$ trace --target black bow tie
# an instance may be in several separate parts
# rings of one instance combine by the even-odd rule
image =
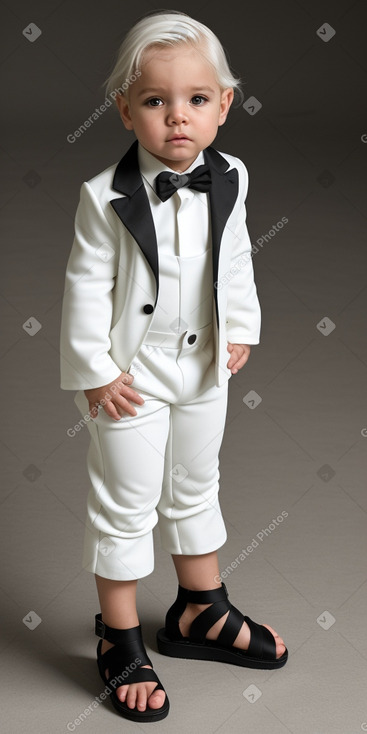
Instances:
[[[185,174],[181,174],[165,171],[159,174],[155,180],[156,190],[157,194],[162,201],[165,201],[171,197],[178,189],[186,186],[195,190],[203,192],[208,192],[211,184],[211,175],[209,167],[206,165],[200,165],[194,169],[191,173]]]

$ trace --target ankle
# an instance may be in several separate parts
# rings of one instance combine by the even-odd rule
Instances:
[[[121,630],[125,630],[137,627],[140,624],[137,615],[132,616],[120,618],[116,617],[112,617],[112,621],[108,618],[102,616],[102,620],[105,625],[113,629]]]
[[[190,602],[188,602],[186,606],[186,611],[191,612],[195,612],[195,613],[203,611],[210,606],[212,605],[210,604],[202,604]]]
[[[207,583],[205,583],[200,580],[199,582],[195,582],[184,584],[179,580],[178,584],[181,589],[185,592],[204,593],[210,591],[215,591],[218,589],[222,588],[223,584],[222,582],[218,583],[213,582],[213,578]]]
[[[113,647],[114,647],[114,643],[112,643],[105,639],[102,639],[101,650],[102,654]]]
[[[136,597],[137,581],[116,581],[95,575],[102,616],[102,620],[105,625],[114,629],[128,629],[139,625],[136,602]]]

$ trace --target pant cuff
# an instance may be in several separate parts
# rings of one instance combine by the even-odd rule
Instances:
[[[179,519],[168,518],[160,513],[158,525],[160,533],[162,547],[171,554],[184,555],[201,555],[216,550],[224,544],[227,538],[227,534],[219,503],[214,506],[195,515]]]
[[[152,531],[144,535],[128,539],[110,535],[105,535],[88,524],[85,531],[82,564],[85,570],[112,580],[135,580],[149,575],[154,570],[154,554],[153,535]]]

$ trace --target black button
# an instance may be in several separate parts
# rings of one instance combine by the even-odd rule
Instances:
[[[195,343],[193,342],[195,342],[197,338],[196,334],[193,334],[188,337],[188,342],[190,345]]]
[[[144,313],[149,314],[151,314],[152,313],[154,309],[152,305],[150,304],[145,304],[143,308]]]

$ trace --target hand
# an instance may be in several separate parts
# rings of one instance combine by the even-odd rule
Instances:
[[[124,412],[133,416],[138,413],[129,400],[141,405],[144,403],[143,398],[134,390],[130,386],[135,378],[130,374],[122,372],[119,377],[107,385],[96,388],[85,390],[84,392],[89,404],[89,412],[92,418],[96,417],[98,413],[98,406],[102,406],[108,416],[117,421],[121,418]]]
[[[236,374],[246,363],[250,355],[251,349],[249,345],[243,344],[234,344],[227,342],[227,350],[232,354],[227,364],[227,368],[231,369],[232,374]]]

